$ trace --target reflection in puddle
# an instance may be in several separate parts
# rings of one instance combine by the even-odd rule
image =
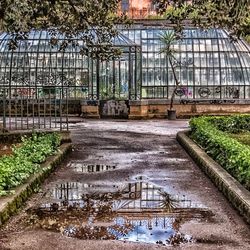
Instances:
[[[108,165],[92,164],[86,164],[79,162],[70,162],[68,165],[68,167],[72,167],[75,171],[85,173],[103,172],[106,171],[113,170],[117,167],[115,166]]]
[[[139,181],[145,181],[149,179],[149,177],[144,175],[145,176],[139,175],[138,176],[134,176],[133,179]]]
[[[94,192],[92,187],[87,184],[77,183],[67,183],[56,186],[51,192],[52,197],[60,201],[52,203],[48,203],[29,211],[36,216],[31,216],[32,220],[31,222],[38,225],[43,228],[60,232],[67,236],[83,239],[101,239],[124,240],[136,242],[156,243],[166,245],[178,245],[182,243],[193,242],[192,237],[181,233],[180,228],[182,224],[193,219],[200,220],[206,219],[213,216],[211,212],[204,208],[199,208],[193,205],[191,201],[182,197],[173,197],[160,188],[148,182],[138,182],[127,184],[119,187],[117,191],[108,192],[99,187],[98,192]]]

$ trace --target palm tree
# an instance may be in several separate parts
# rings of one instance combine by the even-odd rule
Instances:
[[[164,33],[160,35],[160,40],[163,44],[164,46],[165,47],[161,48],[160,53],[164,53],[165,54],[168,61],[169,61],[174,78],[175,86],[174,90],[171,96],[170,105],[170,111],[174,111],[173,108],[173,104],[174,98],[176,91],[180,84],[180,83],[178,80],[173,62],[175,59],[175,53],[177,53],[177,52],[173,47],[173,46],[177,39],[177,37],[174,31],[167,31],[169,32],[164,32]]]
[[[173,211],[178,205],[178,201],[171,196],[171,195],[164,191],[159,191],[159,193],[162,197],[162,201],[160,203],[160,207],[164,209],[167,212],[173,212]]]

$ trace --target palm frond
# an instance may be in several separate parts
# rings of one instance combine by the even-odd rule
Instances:
[[[161,33],[159,36],[160,40],[165,46],[169,46],[173,45],[176,41],[177,39],[176,35],[174,31],[168,31]]]
[[[174,54],[177,53],[177,50],[174,49],[173,46],[176,42],[177,37],[174,31],[167,31],[165,32],[160,34],[159,36],[160,40],[164,46],[161,48],[159,52],[160,54],[163,53],[168,57],[170,58],[174,57]]]
[[[162,207],[165,211],[170,212],[171,212],[177,207],[178,203],[178,201],[172,197],[171,196],[171,195],[164,191],[160,191],[159,193],[162,197],[163,198],[160,203],[160,207]]]

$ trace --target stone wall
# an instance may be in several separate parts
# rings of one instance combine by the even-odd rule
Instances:
[[[205,115],[203,114],[214,115],[219,115],[239,113],[250,113],[250,104],[246,101],[237,102],[233,103],[229,103],[229,101],[218,101],[213,103],[201,101],[197,103],[188,103],[184,104],[176,103],[174,105],[174,109],[176,109],[177,114],[177,118],[187,118],[192,116]],[[163,118],[167,118],[167,111],[169,107],[169,100],[142,100],[140,101],[129,101],[128,107],[129,111],[128,119],[140,119]],[[82,112],[82,116],[88,118],[101,118],[101,110],[99,101],[83,101],[81,108]]]
[[[195,103],[181,104],[177,103],[173,105],[175,110],[176,108],[177,118],[182,118],[206,114],[220,114],[243,113],[250,113],[250,105],[247,103],[216,103],[212,104],[203,102],[205,103]],[[129,117],[130,119],[153,118],[166,118],[167,114],[167,111],[169,107],[169,101],[165,100],[146,100],[142,101],[130,101],[130,112]]]

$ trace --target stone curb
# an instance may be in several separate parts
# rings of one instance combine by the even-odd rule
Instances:
[[[185,131],[183,132],[178,132],[176,138],[181,145],[202,170],[207,174],[217,187],[226,197],[229,201],[239,212],[250,225],[250,192],[246,189],[235,179],[224,169],[216,162],[210,157],[192,140],[187,136],[190,131]]]
[[[39,188],[43,182],[56,168],[62,161],[65,157],[72,149],[72,143],[63,143],[59,148],[57,154],[48,157],[45,163],[41,164],[42,171],[36,173],[29,178],[25,184],[23,184],[15,189],[15,194],[0,198],[0,226],[4,224],[12,215],[16,213],[23,204],[30,196],[32,194],[38,191]]]

